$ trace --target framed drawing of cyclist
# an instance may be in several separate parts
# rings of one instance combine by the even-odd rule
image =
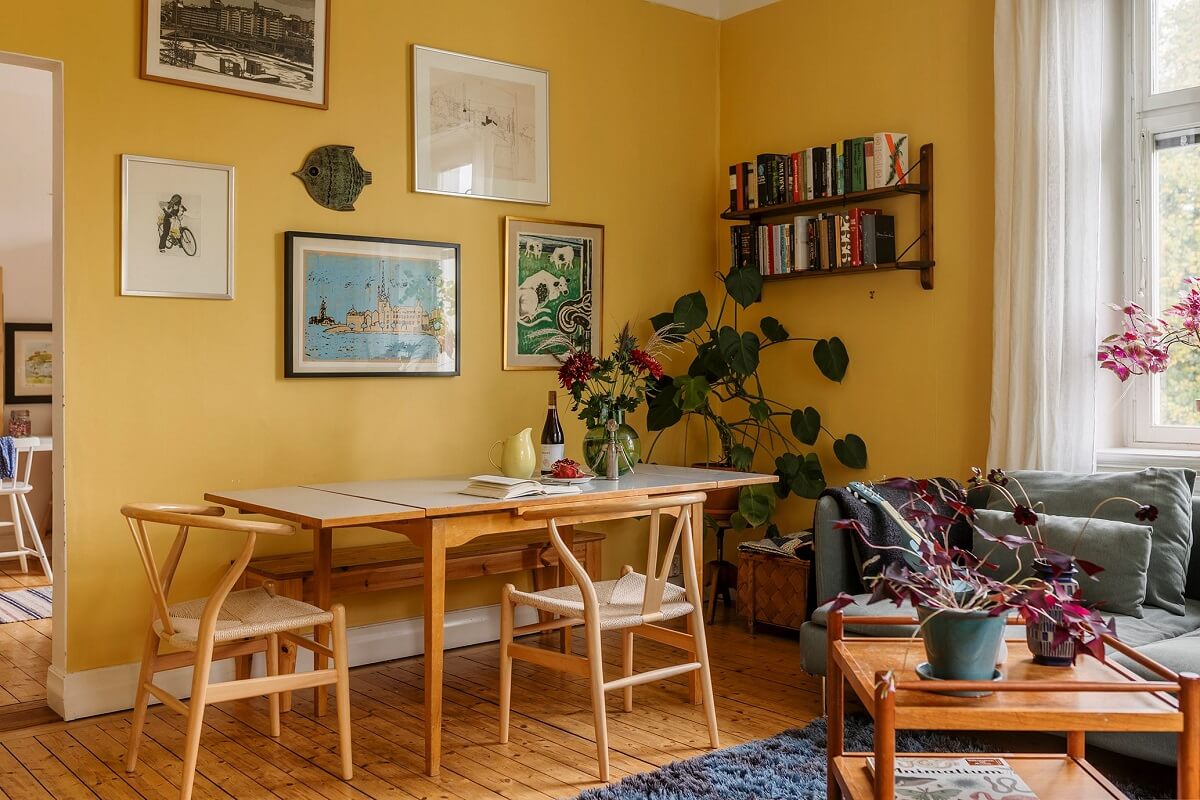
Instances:
[[[122,295],[219,299],[232,300],[234,291],[234,167],[130,155],[122,155],[122,206],[121,291]]]
[[[242,0],[221,2],[196,0],[143,0],[144,12],[141,70],[141,78],[325,109],[329,107],[327,91],[329,11],[330,0]]]

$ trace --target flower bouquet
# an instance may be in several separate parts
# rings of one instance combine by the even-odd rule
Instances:
[[[1171,362],[1169,352],[1176,344],[1190,348],[1200,348],[1200,277],[1190,277],[1185,280],[1185,287],[1178,297],[1178,302],[1163,312],[1174,321],[1153,317],[1137,304],[1130,302],[1120,306],[1115,304],[1110,307],[1123,313],[1123,330],[1102,340],[1097,355],[1101,368],[1111,370],[1122,382],[1132,376],[1165,372]]]

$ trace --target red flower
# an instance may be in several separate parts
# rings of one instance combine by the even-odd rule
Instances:
[[[631,362],[637,371],[642,371],[649,372],[652,377],[657,380],[662,378],[664,374],[663,368],[657,360],[642,350],[635,348],[630,351],[629,356]]]
[[[1141,505],[1135,513],[1135,518],[1144,522],[1153,522],[1157,519],[1158,513],[1158,509],[1152,505]]]
[[[1038,524],[1038,515],[1031,509],[1022,505],[1015,505],[1013,512],[1013,517],[1017,524],[1024,526],[1032,526]]]
[[[570,391],[576,384],[583,383],[587,381],[596,365],[596,360],[589,352],[577,352],[568,357],[563,363],[558,372],[559,381],[562,386]]]

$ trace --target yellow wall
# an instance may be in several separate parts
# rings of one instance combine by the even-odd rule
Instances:
[[[819,449],[831,485],[866,476],[938,474],[960,475],[985,457],[990,377],[993,116],[992,109],[992,3],[980,0],[913,0],[900,7],[887,0],[861,0],[853,4],[787,0],[726,20],[721,27],[721,119],[717,209],[728,206],[727,165],[764,152],[788,152],[885,130],[910,133],[914,162],[919,143],[936,144],[936,290],[921,291],[916,273],[898,273],[769,283],[753,316],[776,315],[793,335],[843,338],[852,362],[842,385],[825,382],[812,364],[807,344],[785,344],[764,354],[764,382],[775,398],[797,406],[814,405],[833,432],[858,432],[868,443],[871,464],[864,473],[840,468],[826,438]],[[880,204],[897,215],[898,240],[916,237],[917,200],[904,197]],[[812,504],[790,501],[782,518],[796,528],[809,526]],[[783,47],[763,43],[766,31],[789,42]],[[724,225],[719,236],[724,261],[728,238]]]
[[[199,500],[204,490],[484,471],[488,443],[529,424],[540,428],[551,373],[501,371],[502,217],[511,214],[604,224],[607,230],[604,324],[610,333],[626,318],[641,322],[702,279],[711,264],[715,236],[711,203],[717,129],[717,23],[638,0],[437,0],[352,0],[334,3],[328,112],[140,80],[137,73],[142,2],[106,3],[102,14],[70,2],[26,4],[0,27],[0,49],[65,61],[66,189],[67,514],[69,581],[68,670],[75,671],[136,660],[148,612],[148,592],[117,508],[128,500]],[[282,232],[290,229],[443,240],[462,244],[461,378],[283,380],[282,375]],[[410,191],[410,46],[415,43],[545,68],[551,74],[552,198],[549,208],[416,194]],[[232,302],[119,297],[119,165],[122,152],[237,166],[236,299]],[[313,146],[350,143],[374,178],[351,214],[329,211],[314,205],[292,173]],[[419,602],[411,594],[353,598],[351,624],[419,614]],[[207,547],[180,577],[180,598],[205,590],[230,545]],[[499,582],[480,581],[452,588],[449,607],[496,603]],[[569,423],[568,438],[578,443],[581,426]],[[622,548],[612,545],[607,562],[616,562]]]

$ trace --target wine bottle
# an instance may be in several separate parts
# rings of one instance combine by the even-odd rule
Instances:
[[[551,472],[553,464],[564,457],[564,436],[557,409],[557,394],[554,390],[549,392],[547,413],[541,437],[541,473],[545,475]]]

